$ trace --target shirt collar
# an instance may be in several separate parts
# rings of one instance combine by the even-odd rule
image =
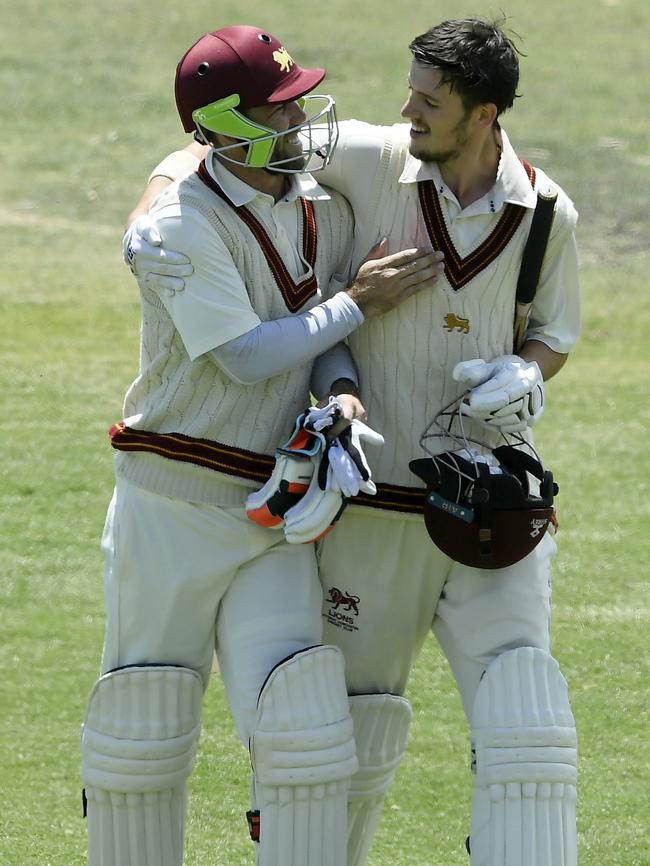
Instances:
[[[205,164],[209,173],[236,207],[249,204],[256,198],[267,199],[273,204],[275,203],[272,197],[251,186],[228,170],[224,164],[215,158],[212,151],[205,160]],[[281,202],[290,203],[300,197],[311,200],[328,200],[332,197],[326,190],[317,183],[311,174],[305,173],[287,175],[289,182],[289,187]]]
[[[501,129],[502,145],[502,152],[497,172],[497,178],[495,184],[501,195],[502,201],[527,207],[534,208],[536,204],[536,194],[524,166],[511,145],[505,131]]]
[[[526,172],[521,162],[509,141],[507,134],[501,128],[502,150],[494,185],[482,198],[470,206],[472,210],[481,210],[484,202],[486,211],[499,210],[507,202],[531,208],[535,207],[536,195]],[[424,180],[432,180],[441,194],[455,201],[455,197],[446,186],[436,162],[424,163],[414,157],[409,152],[399,182],[402,183],[413,183]]]

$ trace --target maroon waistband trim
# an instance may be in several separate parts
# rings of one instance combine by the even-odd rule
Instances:
[[[374,496],[362,493],[350,500],[350,505],[359,505],[368,506],[379,509],[404,513],[410,513],[423,514],[425,501],[426,490],[422,488],[416,488],[381,483],[377,485],[377,492]]]
[[[191,437],[180,433],[160,433],[130,428],[120,421],[109,429],[110,444],[117,450],[124,451],[153,453],[166,458],[200,466],[233,476],[264,482],[269,478],[275,464],[274,457],[226,445],[210,440]]]
[[[130,428],[121,420],[109,429],[110,445],[119,451],[153,453],[168,459],[192,464],[230,475],[265,483],[272,473],[275,463],[275,457],[226,445],[210,440],[197,438],[178,433],[160,433]],[[350,504],[368,506],[379,509],[404,513],[424,513],[425,489],[379,483],[376,496],[360,494],[350,500]]]

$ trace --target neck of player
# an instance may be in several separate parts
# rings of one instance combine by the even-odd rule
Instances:
[[[485,131],[486,135],[475,135],[455,158],[438,164],[443,180],[456,197],[463,209],[484,196],[495,184],[502,148],[502,140],[499,128],[496,124]]]

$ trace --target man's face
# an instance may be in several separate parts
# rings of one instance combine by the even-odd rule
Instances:
[[[256,123],[276,131],[281,132],[301,124],[306,120],[306,114],[296,101],[256,107],[247,110],[246,115]],[[281,136],[276,139],[271,157],[272,162],[281,162],[280,168],[284,168],[298,171],[304,168],[308,158],[303,152],[303,147],[297,131],[285,136]],[[273,172],[272,166],[268,171]]]
[[[467,110],[457,92],[452,91],[449,85],[441,83],[442,73],[439,69],[414,60],[411,65],[409,76],[409,96],[401,111],[402,116],[411,121],[411,132],[410,151],[413,156],[425,162],[433,162],[444,163],[456,159],[466,148],[471,136],[474,109]]]

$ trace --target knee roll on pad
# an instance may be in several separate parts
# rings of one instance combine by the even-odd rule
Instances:
[[[354,731],[359,769],[352,778],[348,801],[348,857],[347,866],[361,866],[365,863],[380,819],[386,793],[391,786],[407,745],[409,727],[412,714],[409,702],[403,697],[387,694],[357,695],[350,697],[350,710],[354,725]]]
[[[345,685],[342,653],[333,646],[317,646],[296,654],[280,664],[272,671],[260,693],[255,730],[251,740],[251,756],[255,780],[255,800],[260,812],[259,866],[345,866],[347,794],[351,777],[357,768],[353,730]]]
[[[181,866],[185,805],[185,783],[193,768],[199,736],[203,687],[201,677],[196,671],[171,666],[125,668],[107,673],[98,680],[91,694],[82,736],[82,774],[88,807],[88,866]]]
[[[543,650],[525,647],[504,653],[488,666],[477,691],[472,716],[474,790],[470,841],[471,866],[577,866],[577,849],[575,811],[577,772],[577,738],[565,680],[556,661]]]

